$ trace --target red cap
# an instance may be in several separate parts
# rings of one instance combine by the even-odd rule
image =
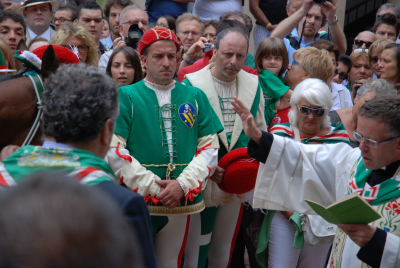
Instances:
[[[225,173],[224,177],[223,182],[217,184],[220,189],[225,192],[233,194],[242,194],[250,191],[254,189],[255,187],[256,180],[259,166],[259,162],[255,159],[247,155],[247,148],[239,148],[241,149],[236,149],[230,152],[221,158],[218,164],[218,166],[225,169]]]
[[[176,35],[173,32],[166,28],[162,27],[156,27],[146,31],[139,42],[138,46],[138,50],[140,54],[140,55],[144,55],[142,53],[145,48],[154,42],[160,40],[171,40],[175,42],[177,49],[177,53],[181,48],[181,42],[178,42]]]
[[[60,46],[54,45],[52,45],[55,52],[58,58],[60,63],[64,63],[68,64],[72,63],[73,64],[78,64],[81,62],[80,61],[78,57],[75,53],[68,49]],[[48,47],[50,45],[44,45],[46,46],[41,46],[32,51],[32,53],[36,54],[41,60],[45,51]]]

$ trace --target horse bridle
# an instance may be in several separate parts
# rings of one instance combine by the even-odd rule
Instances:
[[[39,128],[40,124],[40,120],[42,116],[42,98],[44,86],[43,88],[43,82],[39,75],[36,73],[32,74],[30,71],[29,73],[23,74],[31,80],[34,87],[35,93],[37,97],[38,102],[37,103],[38,108],[38,112],[35,120],[25,140],[22,145],[22,146],[29,145],[36,133]]]

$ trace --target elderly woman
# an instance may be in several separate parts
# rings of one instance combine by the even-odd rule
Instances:
[[[354,148],[359,146],[359,144],[354,137],[354,132],[357,127],[358,114],[361,107],[367,102],[379,95],[388,95],[395,96],[397,92],[392,84],[383,79],[374,79],[369,79],[358,89],[357,94],[354,100],[354,105],[355,106],[330,112],[329,115],[331,119],[331,122],[336,123],[343,124],[349,136],[350,140],[350,145]]]
[[[378,40],[373,43],[370,47],[368,51],[368,56],[371,64],[372,70],[374,74],[374,78],[380,78],[381,74],[380,69],[378,65],[380,64],[381,60],[381,54],[384,49],[388,44],[395,43],[394,41],[388,39],[384,39],[382,40]]]
[[[381,78],[384,79],[393,84],[397,84],[400,83],[400,49],[398,45],[394,43],[390,44],[388,44],[382,52],[381,57],[381,61],[378,66],[380,68],[381,74]]]
[[[80,61],[93,66],[98,67],[99,57],[97,46],[93,37],[85,28],[80,25],[74,23],[70,23],[62,27],[58,30],[56,34],[51,40],[51,44],[65,47],[75,52],[79,56]]]
[[[353,52],[350,56],[350,57],[352,61],[352,66],[350,71],[348,75],[348,85],[346,86],[349,90],[351,93],[353,101],[357,90],[367,79],[372,77],[373,75],[371,64],[367,53],[363,51],[360,52]]]
[[[340,142],[349,143],[347,133],[342,125],[332,128],[328,114],[333,104],[330,90],[326,83],[318,79],[309,78],[298,84],[295,89],[290,100],[291,108],[289,114],[289,123],[279,124],[274,125],[270,130],[271,133],[293,139],[305,144],[339,143]],[[264,252],[268,243],[268,268],[283,267],[323,267],[326,261],[327,255],[330,248],[330,244],[310,246],[305,244],[301,245],[295,238],[295,234],[297,230],[301,231],[301,225],[299,221],[298,213],[279,211],[269,211],[264,218],[258,241],[257,252]],[[265,267],[266,263],[260,263]]]

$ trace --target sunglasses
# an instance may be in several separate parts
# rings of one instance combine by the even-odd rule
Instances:
[[[344,73],[339,73],[337,69],[335,69],[334,74],[334,76],[339,75],[339,79],[344,80],[346,80],[348,77],[348,75]]]
[[[315,117],[319,118],[324,116],[325,110],[322,108],[315,108],[315,109],[304,106],[303,106],[299,108],[299,111],[302,116],[308,116],[312,112]]]
[[[369,42],[361,40],[355,40],[354,43],[356,46],[361,47],[364,43],[367,49],[371,46],[373,42]]]

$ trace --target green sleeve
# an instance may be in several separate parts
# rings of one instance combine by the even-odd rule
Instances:
[[[188,86],[192,86],[189,80],[187,79],[188,78],[184,79],[181,83]]]
[[[202,90],[198,89],[197,98],[197,102],[199,106],[198,113],[198,127],[199,131],[198,136],[201,137],[215,133],[219,133],[224,129],[221,123],[211,105],[205,93]]]
[[[248,52],[244,65],[248,66],[254,69],[256,69],[255,62],[255,60],[253,56],[250,52]]]
[[[271,98],[278,100],[290,89],[290,87],[286,85],[273,73],[267,70],[265,70],[261,73],[259,73],[259,77],[262,89],[264,94]]]
[[[129,140],[131,129],[131,125],[133,112],[133,108],[131,98],[131,94],[130,96],[129,91],[132,86],[130,84],[129,86],[121,87],[118,89],[119,93],[119,104],[120,110],[119,115],[117,118],[116,122],[115,135],[119,135],[128,140]]]

